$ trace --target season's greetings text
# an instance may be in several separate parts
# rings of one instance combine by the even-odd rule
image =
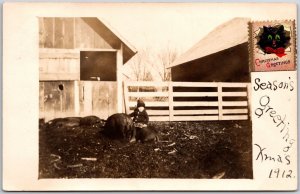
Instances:
[[[282,111],[281,109],[275,108],[276,103],[279,103],[272,99],[272,95],[268,95],[262,92],[268,90],[274,92],[291,92],[295,89],[295,85],[293,80],[289,76],[287,81],[272,80],[270,81],[263,81],[259,78],[255,78],[253,88],[255,92],[258,91],[262,94],[259,98],[258,105],[254,109],[254,116],[258,119],[262,119],[267,122],[272,124],[269,129],[263,129],[266,130],[272,130],[272,133],[278,133],[274,134],[273,138],[279,137],[277,141],[282,147],[274,152],[274,148],[269,148],[264,145],[254,143],[254,159],[261,163],[266,163],[266,162],[279,164],[275,166],[281,166],[280,168],[270,169],[268,175],[265,175],[271,178],[295,178],[296,173],[290,167],[293,162],[291,155],[291,151],[296,145],[296,141],[290,131],[295,130],[290,128],[290,124],[289,117],[288,113]],[[284,99],[280,102],[280,103],[284,103]]]

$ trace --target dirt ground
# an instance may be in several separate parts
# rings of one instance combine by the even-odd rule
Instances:
[[[128,143],[120,141],[108,139],[100,133],[101,129],[97,126],[53,127],[40,127],[39,140],[39,178],[228,178],[252,178],[252,129],[250,121],[201,121],[197,122],[173,122],[170,126],[170,122],[149,122],[153,126],[159,131],[160,142],[134,143]]]

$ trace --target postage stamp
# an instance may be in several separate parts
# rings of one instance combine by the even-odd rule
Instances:
[[[296,70],[296,54],[295,50],[296,46],[295,29],[295,21],[289,20],[283,21],[277,21],[255,22],[249,22],[249,42],[250,47],[249,52],[250,66],[253,71],[281,71]]]

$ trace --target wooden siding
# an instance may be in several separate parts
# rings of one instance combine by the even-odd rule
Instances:
[[[40,81],[63,80],[80,80],[80,51],[103,51],[116,52],[117,50],[112,48],[112,46],[97,32],[92,28],[91,24],[87,24],[82,18],[39,18],[39,31],[40,37],[39,46],[40,46],[39,61]]]
[[[40,109],[40,117],[43,118],[52,118],[61,117],[67,115],[69,115],[74,112],[74,86],[73,82],[69,81],[48,81],[46,82],[40,82],[40,95],[39,99],[40,99],[39,105]],[[63,88],[62,91],[59,87],[60,84]]]
[[[86,23],[82,18],[39,18],[39,33],[40,37],[39,40],[39,44],[40,48],[59,48],[70,49],[81,48],[79,49],[85,48],[89,48],[112,49],[112,47],[107,41],[102,38],[100,34],[94,31],[91,26]]]
[[[105,119],[112,114],[117,112],[117,84],[116,82],[112,82],[106,81],[108,82],[88,81],[80,81],[79,84],[79,93],[80,111],[80,115],[83,116],[91,115],[95,115],[103,119]]]
[[[248,51],[248,43],[244,43],[233,47],[210,55],[197,59],[175,66],[171,67],[171,76],[172,81],[177,82],[240,82],[250,82],[250,74],[249,65],[248,58],[249,60]]]
[[[93,84],[92,97],[92,104],[93,114],[99,115],[100,117],[105,119],[109,116],[117,112],[118,112],[117,107],[117,83],[115,82],[97,82]]]
[[[79,18],[75,18],[75,43],[75,48],[95,48],[108,49],[112,49],[113,47],[106,41],[102,38],[101,34],[98,33],[93,30],[83,19]]]
[[[79,80],[80,78],[80,52],[76,50],[66,49],[40,49],[39,60],[39,64],[40,80],[75,80]]]
[[[108,82],[86,81],[40,81],[39,102],[39,109],[40,113],[39,117],[48,120],[59,117],[82,116],[95,115],[103,119],[105,119],[110,115],[117,112],[117,82]],[[59,89],[59,85],[63,85],[63,90]],[[80,89],[76,89],[77,86]]]

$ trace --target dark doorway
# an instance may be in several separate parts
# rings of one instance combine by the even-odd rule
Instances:
[[[81,51],[80,54],[80,80],[109,81],[116,81],[116,52],[108,51]]]

